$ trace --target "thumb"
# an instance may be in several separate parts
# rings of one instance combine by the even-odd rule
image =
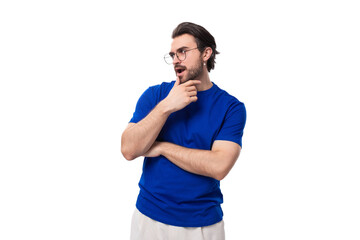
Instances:
[[[180,80],[178,76],[176,79],[175,85],[174,83],[174,87],[180,85]]]

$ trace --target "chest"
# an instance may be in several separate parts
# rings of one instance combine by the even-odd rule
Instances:
[[[225,114],[224,110],[210,105],[203,105],[194,103],[181,110],[170,115],[158,137],[158,141],[168,141],[185,147],[210,150],[224,120]]]

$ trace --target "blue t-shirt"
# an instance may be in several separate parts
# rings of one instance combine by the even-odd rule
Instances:
[[[200,227],[214,224],[222,220],[223,214],[220,204],[224,201],[220,188],[220,181],[212,178],[191,173],[179,168],[162,155],[154,158],[144,158],[143,171],[139,184],[140,190],[136,205],[139,211],[145,215],[157,221],[171,225],[185,227]],[[185,147],[210,151],[215,140],[225,140],[234,142],[242,146],[242,138],[246,117],[245,105],[214,84],[211,88],[197,93],[198,100],[190,104],[183,109],[171,114],[165,123],[156,140],[170,142]],[[136,123],[140,121],[162,100],[168,95],[175,82],[172,82],[150,87],[144,92],[138,101],[133,117],[130,122]]]

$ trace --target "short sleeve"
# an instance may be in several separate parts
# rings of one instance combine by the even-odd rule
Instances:
[[[245,105],[242,103],[238,101],[234,102],[236,103],[231,104],[227,112],[219,132],[215,140],[222,140],[231,141],[237,143],[242,147],[242,138],[246,120],[246,112]]]
[[[136,105],[135,111],[132,118],[131,118],[130,122],[135,123],[139,122],[140,121],[149,114],[151,110],[155,107],[157,103],[156,100],[156,96],[154,87],[149,87],[140,97]]]

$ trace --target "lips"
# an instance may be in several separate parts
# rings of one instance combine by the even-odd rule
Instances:
[[[185,67],[181,66],[175,66],[174,70],[175,70],[177,76],[179,76],[183,74],[186,69]]]

